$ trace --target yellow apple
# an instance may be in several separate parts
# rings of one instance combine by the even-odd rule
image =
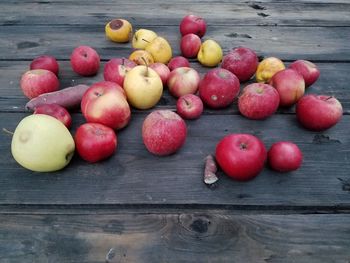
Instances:
[[[154,60],[154,62],[158,62],[167,64],[172,57],[172,49],[170,45],[166,39],[162,37],[158,36],[154,40],[147,44],[145,50],[149,52],[152,56]]]
[[[127,20],[121,19],[114,19],[106,24],[105,29],[106,37],[115,42],[123,43],[129,41],[132,35],[132,26]]]
[[[130,70],[126,75],[124,81],[124,89],[126,93],[129,103],[134,107],[140,109],[148,109],[154,107],[160,99],[162,95],[163,90],[163,86],[162,81],[158,74],[152,69],[147,66],[139,65]]]
[[[134,34],[132,40],[132,47],[135,49],[145,49],[147,45],[148,44],[154,40],[157,36],[157,35],[154,31],[146,29],[138,29]]]
[[[278,72],[286,68],[283,62],[278,58],[274,57],[268,57],[264,59],[259,63],[259,64],[256,71],[256,78],[257,82],[259,82],[268,83],[273,76]]]
[[[209,39],[202,43],[197,57],[198,61],[204,66],[213,67],[217,65],[221,62],[223,56],[223,52],[221,47],[220,46],[216,41]]]
[[[154,63],[154,61],[153,57],[148,51],[144,50],[135,50],[130,54],[129,59],[130,60],[134,62],[139,65],[147,65],[145,64],[146,62],[148,66],[149,65]]]
[[[75,144],[71,134],[65,126],[57,119],[48,115],[38,114],[25,117],[17,126],[12,139],[11,147],[11,151],[14,158],[20,165],[30,170],[40,172],[48,172],[60,170],[66,166],[70,161],[74,153],[75,148]]]

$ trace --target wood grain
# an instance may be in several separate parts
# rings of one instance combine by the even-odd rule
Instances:
[[[350,256],[349,248],[350,244],[349,233],[350,216],[344,215],[243,215],[215,214],[210,211],[199,213],[195,211],[180,212],[173,214],[150,214],[146,211],[142,213],[125,214],[121,213],[101,215],[1,215],[0,236],[0,261],[8,263],[27,262],[58,262],[77,262],[81,263],[104,262],[114,263],[129,262],[243,262],[298,262],[302,263],[335,262],[347,262]]]
[[[185,145],[177,154],[166,157],[156,157],[147,152],[142,142],[141,127],[146,114],[133,114],[129,127],[117,133],[119,143],[116,155],[107,160],[96,164],[88,164],[76,156],[66,169],[53,173],[34,173],[20,167],[11,156],[10,148],[11,136],[3,132],[0,138],[0,165],[1,169],[0,184],[0,204],[108,204],[123,205],[146,204],[168,205],[175,204],[181,205],[204,204],[212,205],[295,206],[341,207],[346,208],[350,206],[349,183],[350,155],[350,139],[348,133],[350,118],[347,114],[338,125],[323,133],[309,132],[299,126],[294,115],[276,115],[264,121],[252,121],[237,115],[205,115],[195,121],[188,121],[188,137]],[[206,155],[214,152],[216,145],[221,138],[230,133],[248,133],[256,135],[263,140],[267,148],[276,141],[287,140],[295,142],[301,149],[304,155],[304,162],[299,170],[286,174],[275,173],[266,167],[258,177],[250,182],[242,183],[234,181],[220,173],[219,187],[212,190],[207,188],[202,181],[203,161]],[[3,128],[13,131],[18,123],[26,114],[18,113],[0,113],[0,122]],[[76,127],[84,121],[80,114],[73,114],[73,135]]]

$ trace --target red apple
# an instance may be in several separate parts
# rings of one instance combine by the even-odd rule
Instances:
[[[216,149],[216,159],[219,165],[224,172],[229,176],[237,180],[244,181],[249,180],[257,176],[262,170],[267,157],[266,149],[262,141],[256,137],[252,135],[248,134],[231,134],[226,136],[217,144]]]
[[[81,158],[89,162],[94,163],[100,161],[109,157],[115,152],[117,145],[117,137],[115,133],[111,128],[101,124],[97,123],[86,123],[80,126],[79,126],[74,137],[76,147],[77,151]]]
[[[276,171],[283,172],[287,172],[291,171],[296,170],[300,167],[302,162],[303,156],[301,151],[297,145],[291,142],[286,141],[282,141],[273,144],[268,152],[268,162],[271,168]]]
[[[168,78],[170,74],[170,70],[165,64],[158,62],[157,62],[150,65],[148,66],[157,72],[160,77],[162,81],[163,85],[166,85]]]
[[[126,99],[125,93],[123,89],[117,84],[113,82],[103,81],[94,84],[87,90],[83,96],[81,103],[81,110],[88,123],[89,122],[100,123],[105,125],[113,129],[120,129],[125,127],[129,122],[131,113],[129,105]]]
[[[234,74],[229,71],[225,69],[220,68],[216,68],[209,71],[205,74],[204,78],[200,81],[199,86],[199,95],[203,102],[207,105],[212,108],[221,108],[226,107],[232,103],[238,94],[240,89],[240,83],[238,79]]]
[[[178,97],[188,94],[193,94],[197,92],[198,86],[200,79],[198,72],[194,69],[187,67],[181,67],[175,69],[171,72],[167,81],[167,85],[169,89],[169,91],[173,96]]]
[[[191,14],[184,17],[180,23],[180,31],[182,36],[192,33],[197,35],[201,38],[203,37],[206,31],[206,23],[204,19],[198,16],[194,15]]]
[[[46,55],[44,55],[36,58],[31,62],[30,66],[30,70],[37,69],[44,69],[48,70],[52,72],[56,75],[58,75],[59,70],[59,66],[57,61],[55,57]]]
[[[175,68],[184,67],[190,67],[190,64],[188,60],[184,57],[180,56],[176,56],[171,59],[168,64],[168,69],[169,67],[170,71],[174,70]]]
[[[254,83],[245,87],[239,97],[238,102],[238,107],[241,114],[248,118],[253,119],[259,120],[260,119],[264,119],[270,116],[275,113],[279,105],[280,100],[279,95],[276,89],[271,86],[267,84],[259,83]]]
[[[296,71],[292,69],[287,69],[277,72],[271,79],[269,84],[276,88],[279,94],[280,98],[280,106],[287,107],[291,106],[297,102],[304,94],[305,90],[305,83],[303,77]]]
[[[182,118],[187,119],[196,119],[200,117],[203,111],[203,104],[201,99],[197,96],[193,94],[188,94],[180,97],[177,101],[176,108],[177,108],[177,112]]]
[[[174,153],[185,143],[187,131],[186,125],[184,120],[177,114],[169,110],[156,110],[149,114],[146,118],[143,123],[142,130],[142,135],[143,141],[148,151],[156,155],[162,156],[169,155]]]
[[[197,57],[198,53],[200,49],[201,43],[201,39],[196,35],[192,33],[185,35],[181,38],[180,47],[182,55],[187,58],[193,58]]]
[[[65,108],[57,104],[43,104],[36,107],[33,114],[42,114],[49,115],[53,117],[54,117],[60,121],[69,129],[71,125],[72,121],[71,115],[69,113]]]
[[[259,62],[258,58],[255,52],[248,48],[244,47],[240,47],[235,49],[230,52],[224,57],[222,62],[221,67],[230,71],[237,76],[241,83],[249,80],[255,73],[257,69]]]
[[[75,48],[72,53],[70,59],[71,66],[74,72],[82,76],[91,76],[97,74],[100,64],[100,57],[96,51],[92,48],[88,46],[80,46],[76,48]]]
[[[320,75],[320,72],[316,65],[309,61],[305,60],[299,60],[295,61],[288,67],[295,70],[303,76],[305,82],[305,86],[308,87],[312,85],[312,84],[316,82]]]
[[[305,128],[316,131],[322,131],[330,128],[339,122],[342,116],[343,111],[341,103],[335,98],[331,96],[310,94],[302,97],[298,102],[296,106],[296,115],[298,120]]]
[[[30,70],[23,74],[20,83],[21,88],[25,96],[31,99],[45,93],[57,91],[59,87],[59,81],[57,77],[53,72],[43,69],[37,69],[33,70]]]
[[[104,80],[107,81],[111,81],[116,83],[122,87],[123,87],[123,84],[126,73],[131,69],[137,65],[137,64],[130,60],[125,58],[113,58],[106,63],[104,67]]]

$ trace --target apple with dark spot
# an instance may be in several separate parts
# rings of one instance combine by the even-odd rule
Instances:
[[[203,111],[203,103],[201,99],[197,96],[193,94],[188,94],[180,97],[177,101],[176,108],[177,108],[177,112],[182,118],[187,119],[196,119],[200,117]]]

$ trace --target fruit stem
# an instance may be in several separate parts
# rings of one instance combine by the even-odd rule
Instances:
[[[145,58],[143,57],[140,58],[144,61],[146,68],[146,75],[148,78],[149,75],[148,64]]]
[[[149,43],[151,42],[147,40],[142,38],[142,40],[148,43]]]
[[[125,60],[126,59],[122,58],[122,66],[124,66]]]
[[[329,99],[333,98],[333,96],[329,96],[325,101],[329,100]]]
[[[2,128],[3,132],[7,133],[8,134],[12,135],[15,133],[13,132],[12,132],[6,129],[7,128]]]
[[[183,99],[188,107],[189,105],[190,107],[190,104],[184,97]]]

